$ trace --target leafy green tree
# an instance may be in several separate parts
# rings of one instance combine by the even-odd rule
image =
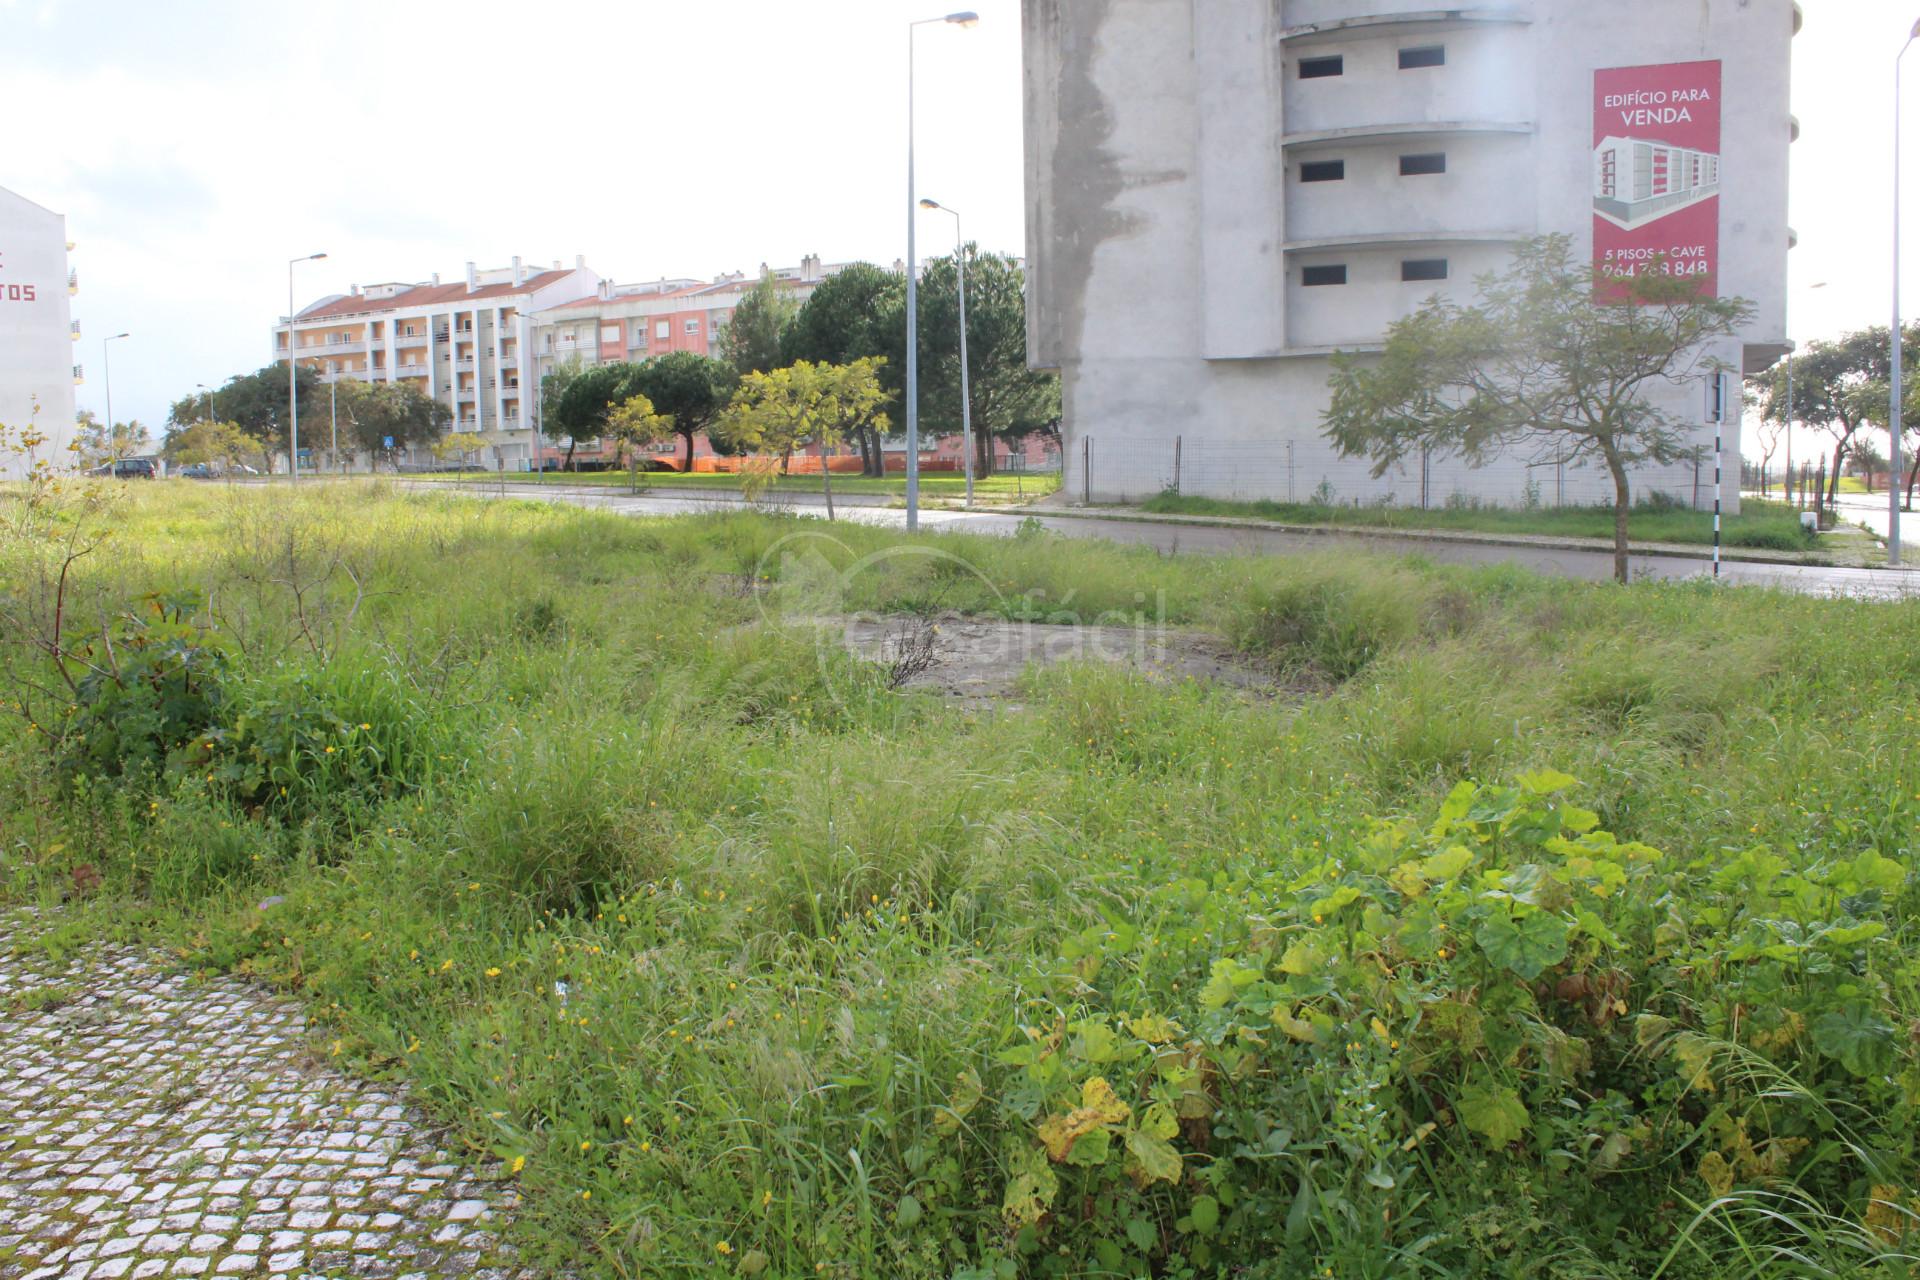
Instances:
[[[272,456],[288,451],[290,414],[286,365],[277,363],[252,373],[235,376],[211,393],[184,397],[169,408],[169,427],[176,429],[190,426],[193,422],[211,417],[235,423],[254,440],[265,471],[271,469]],[[326,404],[325,387],[317,370],[301,364],[295,373],[300,409],[309,415]]]
[[[541,377],[538,402],[535,407],[535,432],[537,440],[548,440],[554,433],[549,427],[554,408],[561,400],[572,383],[579,378],[586,367],[577,351],[561,361]]]
[[[201,464],[232,468],[245,458],[258,452],[258,442],[235,423],[216,420],[203,420],[169,432],[162,448],[162,455],[174,466],[187,466]]]
[[[965,276],[968,362],[975,437],[975,469],[978,476],[992,473],[994,439],[1018,440],[1037,431],[1056,431],[1061,414],[1061,394],[1058,376],[1029,368],[1024,271],[1016,260],[1003,254],[981,254],[969,243]],[[958,434],[962,430],[958,290],[958,265],[953,256],[928,261],[921,280],[921,421],[937,434]]]
[[[1628,580],[1629,469],[1644,462],[1670,463],[1693,455],[1686,438],[1690,423],[1654,405],[1647,394],[1659,384],[1681,383],[1714,366],[1701,350],[1706,341],[1735,334],[1753,312],[1746,300],[1699,297],[1697,281],[1652,270],[1628,280],[1598,279],[1588,264],[1575,261],[1570,237],[1553,236],[1522,242],[1508,267],[1476,281],[1480,300],[1469,306],[1438,296],[1389,328],[1383,355],[1338,354],[1333,359],[1332,402],[1324,417],[1324,431],[1343,456],[1369,456],[1375,477],[1422,448],[1475,462],[1527,445],[1548,446],[1567,459],[1599,462],[1614,480],[1614,576]]]
[[[741,375],[773,369],[782,364],[782,346],[785,333],[797,314],[798,307],[787,289],[771,273],[764,275],[734,310],[721,341],[721,356]]]
[[[1885,425],[1888,416],[1891,357],[1888,327],[1874,327],[1845,334],[1835,341],[1810,341],[1794,358],[1792,416],[1801,423],[1826,432],[1834,441],[1827,498],[1829,504],[1837,498],[1841,469],[1859,431],[1873,424]],[[1788,413],[1785,360],[1759,376],[1763,415],[1770,420],[1784,420]],[[1904,351],[1919,355],[1912,334]]]
[[[101,422],[88,411],[78,419],[75,440],[78,464],[85,470],[148,452],[152,444],[152,436],[148,428],[136,420],[108,425]]]
[[[475,454],[487,445],[485,439],[481,434],[470,432],[450,432],[436,440],[430,449],[438,459],[456,458],[465,466]]]
[[[904,347],[904,276],[869,263],[853,263],[818,285],[788,329],[783,346],[783,362],[808,361],[815,364],[846,365],[863,358],[885,358],[880,379],[890,398],[889,413],[897,418],[901,411]],[[867,475],[882,475],[884,466],[883,443],[877,431],[869,427],[856,434]]]
[[[673,423],[673,431],[682,438],[686,447],[682,471],[692,472],[696,437],[709,430],[728,406],[738,380],[731,365],[722,360],[685,351],[672,353],[634,365],[629,376],[615,392],[644,396]]]
[[[834,517],[829,454],[857,430],[883,424],[886,393],[878,377],[878,361],[863,358],[845,366],[817,365],[803,360],[768,372],[747,374],[715,430],[736,447],[753,452],[788,454],[811,444],[821,447],[822,482],[830,521]]]
[[[392,438],[394,448],[433,444],[452,420],[451,408],[407,383],[342,381],[336,385],[340,420],[349,427],[349,436],[358,452],[376,455],[388,448],[385,440]]]
[[[575,450],[580,441],[597,439],[606,434],[609,415],[617,403],[626,398],[621,393],[632,376],[635,367],[626,361],[588,367],[567,380],[557,399],[548,401],[548,418],[552,432],[569,436],[569,443],[564,468],[571,469]]]
[[[675,426],[672,416],[657,413],[653,404],[643,393],[630,396],[613,408],[608,417],[608,434],[618,444],[618,463],[629,466],[633,474],[632,483],[637,488],[641,450],[673,438]]]

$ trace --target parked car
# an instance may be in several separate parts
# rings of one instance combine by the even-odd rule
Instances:
[[[208,463],[195,463],[182,468],[179,474],[182,478],[201,480],[212,480],[217,478],[216,473]]]
[[[88,473],[93,476],[123,479],[154,479],[157,475],[157,470],[152,460],[145,458],[129,458],[115,461],[96,468]]]

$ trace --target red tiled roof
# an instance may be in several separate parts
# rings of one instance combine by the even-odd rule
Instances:
[[[464,281],[448,284],[415,286],[389,298],[379,299],[350,295],[312,306],[300,312],[296,319],[310,321],[337,316],[357,315],[448,303],[463,303],[497,297],[532,293],[560,281],[570,274],[570,270],[550,270],[530,275],[523,284],[515,285],[511,281],[482,286],[469,293]]]

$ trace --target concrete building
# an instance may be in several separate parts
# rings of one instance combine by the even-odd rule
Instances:
[[[1757,309],[1746,331],[1711,354],[1754,371],[1784,352],[1790,48],[1801,14],[1792,0],[1521,0],[1443,7],[1372,0],[1024,0],[1030,359],[1063,375],[1066,488],[1098,498],[1143,497],[1170,485],[1217,496],[1442,503],[1457,495],[1502,503],[1606,501],[1612,492],[1603,472],[1546,456],[1508,457],[1478,469],[1440,458],[1374,480],[1364,459],[1340,460],[1321,435],[1331,352],[1379,350],[1386,327],[1438,291],[1470,291],[1474,277],[1504,264],[1513,241],[1564,232],[1603,269],[1627,271],[1657,255]],[[1647,470],[1635,487],[1711,501],[1711,461],[1702,490],[1692,464]],[[1701,385],[1662,389],[1669,411],[1704,420],[1707,390]],[[1725,448],[1739,457],[1737,425]]]
[[[70,466],[76,415],[74,388],[83,374],[75,353],[80,332],[70,315],[70,296],[77,291],[77,277],[68,266],[69,249],[64,217],[8,190],[0,189],[0,423],[12,429],[6,442],[17,443],[16,433],[30,428],[47,439],[34,456],[64,470]],[[12,450],[0,452],[0,478],[18,480],[32,461]]]
[[[508,267],[481,271],[468,262],[464,280],[444,285],[437,274],[424,283],[377,283],[317,301],[274,326],[273,359],[279,364],[291,357],[318,370],[323,378],[405,382],[449,406],[453,429],[483,436],[489,445],[485,465],[526,471],[539,453],[532,394],[522,395],[525,353],[532,348],[532,314],[597,292],[602,280],[578,257],[573,267],[532,268],[517,256]],[[302,448],[318,456],[327,444],[325,403],[302,406]],[[404,454],[404,461],[425,461]]]

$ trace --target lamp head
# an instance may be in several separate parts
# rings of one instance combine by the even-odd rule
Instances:
[[[980,19],[977,13],[972,11],[963,11],[950,14],[945,17],[944,21],[950,24],[968,28],[978,25]],[[1916,33],[1920,33],[1920,24],[1916,24]]]
[[[103,341],[110,341],[130,337],[130,332],[121,332],[108,337]]]
[[[919,205],[922,209],[933,210],[938,210],[942,208],[938,201],[928,198],[923,198],[919,200]]]
[[[1910,33],[1910,41],[1916,39],[1920,39],[1920,19],[1917,19]]]

